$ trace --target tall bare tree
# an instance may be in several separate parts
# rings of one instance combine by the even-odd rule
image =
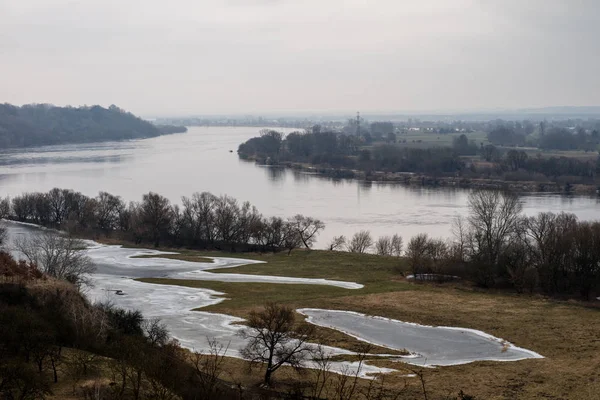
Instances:
[[[0,199],[0,219],[4,219],[8,218],[11,214],[11,204],[10,199],[8,197]]]
[[[600,286],[600,222],[584,222],[579,224],[578,228],[574,237],[574,255],[573,270],[574,280],[581,296],[585,300],[590,300],[595,289]]]
[[[570,291],[568,278],[572,267],[573,242],[577,229],[578,222],[575,215],[563,213],[559,214],[547,213],[539,213],[538,215],[525,219],[526,233],[529,239],[524,242],[528,245],[532,264],[537,270],[542,290],[549,294]]]
[[[30,263],[35,265],[43,272],[55,278],[65,280],[79,286],[82,284],[89,283],[89,274],[93,273],[95,268],[91,260],[85,253],[85,244],[80,240],[70,237],[47,231],[32,236],[17,238],[14,243],[15,247]]]
[[[357,232],[352,238],[348,246],[348,251],[356,253],[364,253],[368,251],[373,245],[373,240],[371,235],[369,231],[363,230],[364,231]]]
[[[407,246],[406,256],[410,269],[411,269],[416,280],[418,276],[428,272],[430,269],[429,249],[430,250],[428,234],[420,234],[411,238]]]
[[[378,239],[376,243],[375,242],[376,253],[381,256],[390,256],[393,254],[392,239],[390,236],[383,236]]]
[[[153,242],[155,247],[159,246],[161,238],[168,232],[171,221],[171,214],[172,210],[170,206],[170,202],[167,198],[155,193],[151,192],[144,195],[143,200],[139,208],[141,220],[146,230],[150,236]]]
[[[298,214],[289,220],[289,222],[297,232],[298,236],[302,243],[305,248],[310,249],[314,243],[319,232],[325,228],[325,224],[320,220]]]
[[[403,240],[401,236],[397,234],[394,234],[391,239],[392,255],[396,256],[397,257],[401,257],[403,252]]]
[[[125,207],[123,200],[119,197],[106,192],[100,192],[96,198],[95,217],[98,228],[107,232],[116,230],[119,224],[119,217]]]
[[[224,364],[226,360],[226,355],[230,344],[225,345],[221,344],[214,338],[208,338],[208,343],[209,349],[205,352],[194,352],[191,356],[191,361],[195,368],[196,376],[198,377],[202,391],[207,398],[215,393],[224,370]]]
[[[470,214],[468,219],[471,243],[471,257],[476,267],[475,273],[478,283],[484,286],[490,286],[494,284],[498,266],[498,259],[502,250],[507,244],[510,239],[518,230],[523,205],[515,194],[499,191],[482,190],[473,192],[469,197],[468,203]]]
[[[331,241],[328,247],[330,251],[336,251],[342,249],[346,246],[346,237],[343,235],[339,236],[335,236]]]
[[[251,312],[246,322],[246,328],[241,331],[241,336],[249,341],[247,346],[241,350],[242,356],[253,364],[258,363],[265,366],[264,384],[269,386],[274,372],[284,365],[289,365],[295,368],[301,368],[305,360],[310,356],[311,348],[307,342],[314,332],[314,326],[306,324],[297,325],[293,308],[273,303],[267,303],[262,311],[255,311]]]

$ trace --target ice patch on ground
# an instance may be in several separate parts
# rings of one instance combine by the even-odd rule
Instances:
[[[506,341],[481,331],[471,329],[451,327],[437,327],[415,324],[382,317],[370,316],[356,312],[335,310],[309,309],[297,310],[302,314],[307,316],[307,321],[316,325],[334,329],[366,342],[396,350],[407,350],[413,353],[413,357],[399,357],[398,359],[414,365],[431,366],[444,366],[465,364],[476,361],[514,361],[532,358],[544,358],[536,352],[517,347]]]
[[[229,268],[252,264],[265,263],[261,261],[221,257],[206,257],[212,259],[214,263],[196,262],[163,258],[134,258],[140,256],[156,256],[173,254],[177,253],[146,249],[133,249],[115,245],[110,246],[89,242],[88,255],[97,267],[97,272],[104,274],[123,275],[135,278],[142,278],[147,277],[177,279],[234,282],[325,285],[349,289],[359,289],[364,286],[359,283],[322,279],[243,274],[212,273],[211,270]]]
[[[112,275],[94,274],[93,279],[94,286],[86,289],[86,294],[91,301],[107,302],[121,308],[132,310],[140,310],[147,319],[158,318],[167,326],[172,336],[178,340],[183,347],[193,350],[207,352],[209,348],[209,339],[215,339],[221,344],[228,346],[227,356],[241,358],[240,350],[246,345],[246,341],[239,335],[244,319],[222,314],[191,310],[215,304],[224,301],[223,294],[209,289],[145,283],[136,281],[129,278]],[[358,362],[331,362],[331,372],[354,374],[358,366]],[[367,378],[374,374],[394,372],[396,370],[363,364],[359,376]],[[327,354],[334,355],[355,355],[350,351],[333,347],[324,347]],[[309,362],[306,367],[315,367],[315,363]],[[122,290],[122,295],[115,294]]]

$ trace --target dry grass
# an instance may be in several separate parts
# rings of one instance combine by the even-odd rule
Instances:
[[[291,257],[280,255],[253,255],[248,257],[269,262],[219,271],[240,273],[316,277],[354,281],[365,284],[365,289],[351,290],[323,286],[268,284],[242,284],[217,282],[156,280],[152,282],[211,288],[225,293],[228,300],[203,310],[226,313],[243,317],[267,300],[277,301],[297,308],[308,307],[350,310],[430,325],[453,326],[478,329],[544,355],[546,359],[536,359],[513,362],[478,362],[465,365],[425,370],[425,380],[433,398],[440,398],[461,389],[479,399],[600,399],[596,389],[600,388],[600,311],[598,307],[573,301],[559,301],[537,296],[514,295],[510,293],[478,291],[462,284],[424,285],[407,283],[399,276],[403,266],[402,261],[371,256],[313,251],[293,253]],[[386,378],[387,386],[401,388],[407,380],[401,376],[406,373],[403,364],[386,360],[376,360],[374,364],[402,370]],[[333,330],[325,330],[325,334],[333,344],[342,347],[357,346],[347,336]],[[419,395],[413,379],[410,390],[415,396]],[[213,253],[200,253],[204,255],[218,255]]]
[[[480,293],[448,288],[431,288],[427,291],[411,292],[398,292],[332,299],[331,308],[348,309],[424,324],[467,327],[481,330],[542,354],[546,359],[514,362],[480,362],[459,366],[440,368],[427,373],[427,378],[433,391],[440,394],[458,388],[486,399],[535,399],[539,398],[562,399],[569,398],[574,399],[595,398],[588,396],[589,388],[600,384],[600,310],[575,303],[559,302],[537,297]]]

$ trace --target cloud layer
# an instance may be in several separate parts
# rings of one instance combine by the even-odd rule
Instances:
[[[116,104],[144,115],[319,111],[323,112],[360,110],[374,111],[470,109],[558,105],[600,105],[600,4],[595,0],[374,0],[194,0],[118,0],[5,0],[0,3],[0,101],[16,103],[49,102],[60,104]]]

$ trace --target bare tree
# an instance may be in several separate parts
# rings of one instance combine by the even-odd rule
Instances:
[[[596,288],[600,285],[600,222],[581,222],[575,234],[574,240],[573,275],[575,284],[578,289],[582,299],[587,301],[593,299],[592,294]]]
[[[381,256],[390,256],[393,254],[392,239],[390,236],[381,236],[377,241],[375,245],[376,249],[376,253]]]
[[[342,373],[338,376],[334,386],[335,398],[341,400],[350,400],[355,398],[355,394],[357,394],[358,384],[359,378],[363,368],[367,356],[371,351],[372,345],[366,343],[361,345],[359,350],[357,353],[358,361],[353,372],[350,367],[346,365],[347,366],[342,367]]]
[[[284,222],[282,227],[282,231],[283,237],[282,235],[280,247],[285,247],[288,251],[288,255],[290,255],[293,249],[301,247],[302,241],[300,236],[294,224],[288,222]]]
[[[107,232],[114,230],[116,230],[119,225],[119,218],[125,207],[123,200],[119,197],[106,192],[100,192],[96,198],[95,217],[98,228]]]
[[[64,189],[54,188],[47,193],[47,198],[50,209],[50,217],[52,222],[59,226],[68,215],[68,205],[67,196],[70,190]]]
[[[194,193],[191,199],[183,196],[182,203],[184,208],[183,213],[186,227],[190,233],[193,241],[204,241],[209,243],[213,242],[215,234],[215,218],[214,209],[217,198],[213,194],[206,192],[201,193]]]
[[[274,303],[267,303],[262,311],[252,311],[246,322],[246,327],[241,332],[241,336],[249,341],[247,346],[241,350],[242,356],[253,364],[259,363],[265,366],[264,384],[269,386],[274,372],[284,365],[289,365],[295,368],[301,368],[304,362],[310,354],[311,349],[307,342],[314,332],[314,326],[306,324],[296,325],[295,314],[292,308]]]
[[[161,322],[161,320],[157,318],[153,318],[155,319],[145,320],[142,324],[142,328],[145,336],[152,347],[161,347],[167,344],[169,340],[169,333],[167,328],[165,324]]]
[[[159,246],[161,238],[167,233],[171,223],[171,214],[172,210],[170,206],[170,202],[167,198],[155,193],[151,192],[144,195],[143,200],[139,208],[141,220],[143,225],[153,241],[155,247]]]
[[[499,257],[502,250],[506,245],[511,236],[515,234],[518,228],[522,206],[517,196],[510,193],[490,190],[473,192],[469,197],[468,203],[470,212],[468,221],[471,241],[470,246],[472,253],[471,258],[475,260],[476,272],[476,278],[479,284],[485,286],[490,286],[494,284]]]
[[[427,234],[419,234],[419,235],[412,237],[408,244],[406,254],[408,264],[411,269],[416,280],[418,276],[429,271],[429,238]]]
[[[428,394],[426,386],[425,373],[423,368],[418,368],[414,367],[412,368],[408,368],[412,373],[418,377],[420,382],[422,391],[423,397],[424,400],[428,400]]]
[[[343,235],[339,236],[337,236],[332,239],[329,245],[329,250],[332,251],[337,251],[335,250],[342,249],[346,244],[346,237]]]
[[[454,243],[451,247],[454,260],[460,262],[464,262],[466,258],[467,247],[469,243],[469,234],[467,230],[468,229],[463,218],[458,215],[452,222],[452,233],[455,239]]]
[[[7,196],[6,198],[0,199],[0,220],[8,218],[11,214],[11,204],[10,200]]]
[[[182,351],[177,340],[172,340],[149,352],[147,356],[142,360],[145,378],[142,387],[141,398],[150,400],[182,400],[173,390],[181,385],[182,373],[181,367],[187,360]]]
[[[214,206],[214,214],[215,218],[214,220],[217,239],[228,243],[233,242],[236,240],[238,232],[238,220],[240,212],[240,208],[237,200],[226,195],[224,195],[215,199]]]
[[[403,241],[402,237],[396,234],[394,234],[391,239],[392,255],[397,256],[395,257],[400,257],[402,256],[403,248]]]
[[[319,232],[325,228],[325,224],[320,220],[298,214],[289,220],[290,223],[296,231],[302,243],[305,248],[310,249],[314,243]]]
[[[522,293],[527,289],[532,291],[536,283],[537,274],[531,262],[531,253],[523,240],[510,242],[501,254],[499,259],[501,264],[505,266],[507,272],[511,282],[517,292]]]
[[[368,251],[373,245],[373,240],[369,231],[364,230],[354,234],[348,246],[348,251],[356,253],[364,253]]]
[[[310,388],[311,398],[320,399],[324,392],[327,388],[332,377],[331,367],[333,357],[330,351],[328,351],[319,343],[313,351],[312,360],[315,366],[311,370],[314,376],[314,381]]]
[[[49,275],[55,278],[65,280],[79,286],[83,284],[89,283],[88,275],[94,272],[95,268],[92,263],[91,259],[85,254],[85,244],[80,240],[55,233],[47,231],[28,237],[22,237],[17,239],[14,244],[16,249],[23,254],[29,263],[36,265],[40,271]]]
[[[203,392],[207,396],[214,394],[222,374],[226,356],[229,346],[229,342],[226,346],[220,343],[214,338],[208,338],[209,349],[206,353],[202,352],[194,352],[191,357],[191,361],[195,368],[197,376],[200,380]]]
[[[404,394],[408,390],[409,386],[408,382],[405,380],[403,387],[395,390],[386,388],[386,380],[384,375],[380,375],[377,379],[371,379],[367,387],[361,393],[365,400],[397,400],[401,398],[405,398]]]
[[[445,264],[449,257],[449,251],[448,246],[444,240],[440,239],[430,239],[428,244],[427,251],[427,255],[429,259],[430,272],[437,274],[443,274],[445,269]]]
[[[575,215],[563,213],[559,214],[547,213],[541,213],[536,216],[527,218],[525,221],[528,240],[524,243],[529,246],[529,250],[532,265],[536,268],[542,289],[548,294],[552,294],[569,290],[567,277],[570,273],[574,242],[574,238],[578,223]]]

